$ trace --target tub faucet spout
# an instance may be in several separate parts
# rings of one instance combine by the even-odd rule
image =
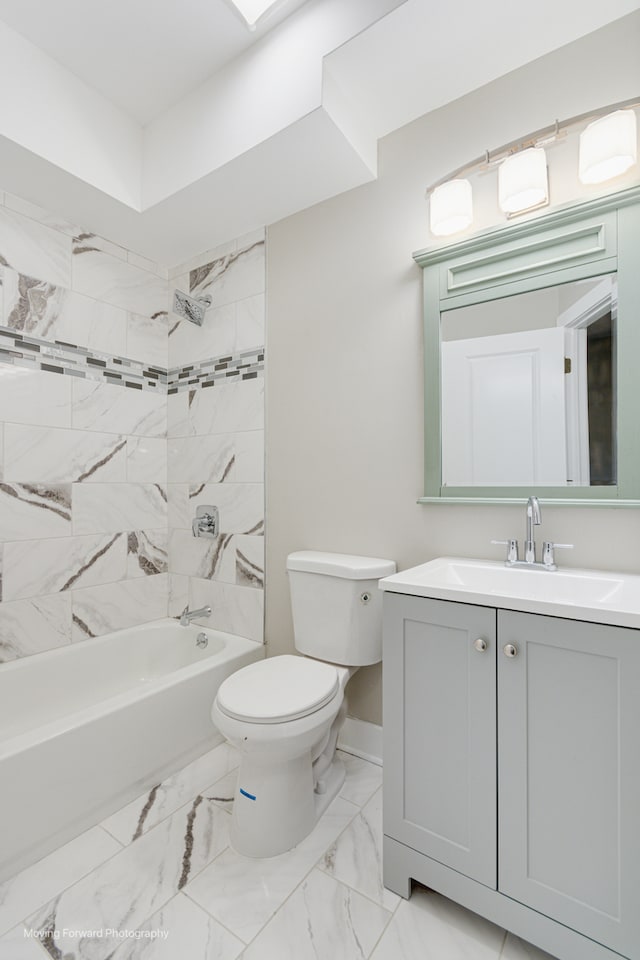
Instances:
[[[180,619],[180,625],[187,627],[192,620],[203,617],[209,617],[212,611],[210,606],[206,606],[192,611],[189,610],[189,606],[187,605],[182,612]]]

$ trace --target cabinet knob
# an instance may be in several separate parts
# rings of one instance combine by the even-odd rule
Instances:
[[[518,651],[516,646],[512,644],[508,644],[504,646],[504,653],[507,657],[512,658],[516,656]]]
[[[487,643],[485,639],[481,638],[477,638],[474,642],[474,648],[480,652],[484,652],[487,648]]]

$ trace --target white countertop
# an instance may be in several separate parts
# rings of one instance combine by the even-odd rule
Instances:
[[[623,573],[563,567],[555,571],[506,566],[502,562],[442,557],[379,580],[379,587],[384,591],[548,615],[628,627],[640,628],[640,576]]]

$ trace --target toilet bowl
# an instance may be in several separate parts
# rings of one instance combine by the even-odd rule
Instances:
[[[336,756],[337,739],[346,714],[345,686],[360,665],[381,660],[381,599],[376,580],[396,570],[391,561],[306,551],[293,554],[287,560],[293,604],[295,645],[305,656],[281,655],[256,662],[234,673],[221,684],[212,708],[212,722],[241,754],[231,825],[231,846],[240,854],[257,858],[274,856],[289,850],[307,836],[341,787],[345,777],[344,765]],[[329,649],[333,663],[310,654]]]
[[[213,706],[212,718],[219,730],[242,755],[235,797],[230,840],[236,852],[253,857],[269,857],[290,849],[306,836],[342,786],[345,774],[343,764],[333,756],[344,699],[344,689],[352,671],[301,657],[283,655],[254,663],[255,671],[239,671],[228,679],[234,682],[220,689]],[[330,736],[335,724],[335,738]]]

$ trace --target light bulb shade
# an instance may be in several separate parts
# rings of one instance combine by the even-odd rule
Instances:
[[[589,124],[580,136],[579,161],[579,180],[585,184],[596,184],[606,181],[622,174],[632,167],[637,161],[637,128],[635,112],[630,109],[616,111]]]
[[[519,213],[547,203],[549,198],[546,156],[544,149],[533,147],[511,155],[501,163],[498,172],[498,201],[501,210],[508,214]]]
[[[437,236],[448,236],[459,232],[470,226],[473,220],[472,203],[472,190],[470,182],[464,179],[455,179],[436,187],[430,195],[430,228],[432,233]]]

